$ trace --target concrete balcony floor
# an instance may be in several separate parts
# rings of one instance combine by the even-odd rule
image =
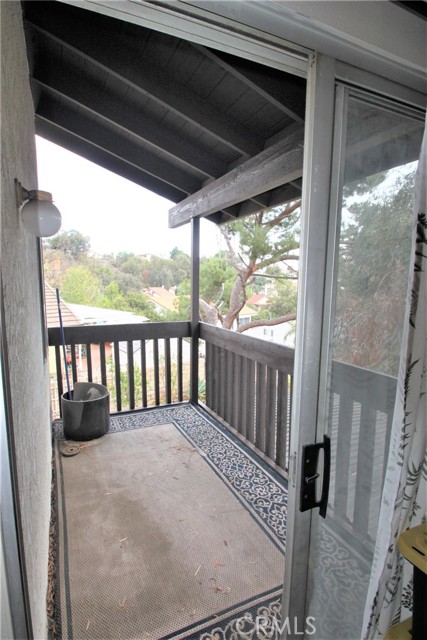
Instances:
[[[112,416],[110,432],[99,439],[78,443],[63,440],[61,421],[55,421],[56,537],[55,622],[57,638],[119,639],[214,638],[228,640],[240,631],[236,637],[249,637],[257,615],[269,616],[279,621],[284,568],[287,493],[285,481],[199,409],[184,404]],[[78,455],[68,457],[63,454],[70,443],[80,448]]]

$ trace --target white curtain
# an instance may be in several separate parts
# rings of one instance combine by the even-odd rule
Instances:
[[[409,278],[406,311],[395,407],[393,419],[389,457],[382,498],[378,532],[364,617],[364,639],[382,638],[391,626],[411,615],[413,567],[402,557],[397,548],[397,541],[401,532],[426,521],[427,499],[427,272],[427,235],[426,212],[427,176],[427,132],[426,128],[417,172],[412,241],[412,266]]]

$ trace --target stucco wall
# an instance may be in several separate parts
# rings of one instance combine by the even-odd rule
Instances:
[[[16,204],[14,182],[15,176],[29,190],[37,187],[33,108],[30,91],[20,2],[0,1],[1,34],[1,220],[1,265],[5,314],[5,332],[8,346],[13,422],[15,436],[18,478],[23,527],[25,553],[34,635],[37,639],[46,637],[46,604],[51,467],[50,411],[47,362],[44,357],[37,246],[38,240],[24,229],[20,222]]]

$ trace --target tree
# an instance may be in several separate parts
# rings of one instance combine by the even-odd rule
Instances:
[[[100,283],[93,271],[87,267],[81,265],[69,268],[63,279],[61,295],[66,302],[78,304],[91,305],[95,306],[99,303],[100,293]]]
[[[90,241],[89,237],[85,236],[78,231],[74,230],[63,231],[49,239],[44,241],[44,244],[49,248],[53,250],[58,250],[76,259],[80,258],[88,253],[90,246]]]
[[[284,269],[281,273],[281,278],[287,278],[288,262],[296,263],[299,257],[295,252],[299,245],[298,232],[300,209],[300,201],[296,201],[268,210],[264,210],[254,215],[223,226],[221,231],[227,245],[227,261],[233,270],[232,283],[229,278],[230,271],[222,269],[219,264],[217,274],[221,282],[222,288],[221,296],[215,301],[213,296],[201,300],[200,312],[205,321],[215,323],[219,320],[224,328],[230,329],[246,302],[251,291],[250,286],[254,281],[255,276],[269,277],[268,268],[281,263]],[[295,319],[296,315],[294,307],[278,318],[261,318],[241,326],[237,331],[242,332],[254,326],[271,325]]]
[[[346,186],[344,193],[345,200],[344,221],[345,227],[341,237],[338,273],[334,342],[334,354],[336,358],[352,364],[397,376],[410,254],[412,207],[414,180],[414,172],[403,172],[393,169]]]

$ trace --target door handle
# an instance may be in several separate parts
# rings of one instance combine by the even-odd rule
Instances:
[[[325,434],[323,442],[303,446],[302,451],[301,480],[300,507],[301,512],[317,507],[319,507],[319,515],[325,518],[327,509],[330,478],[330,437]],[[322,449],[324,453],[322,490],[320,500],[316,500],[317,479],[319,478],[318,468],[319,454]]]

